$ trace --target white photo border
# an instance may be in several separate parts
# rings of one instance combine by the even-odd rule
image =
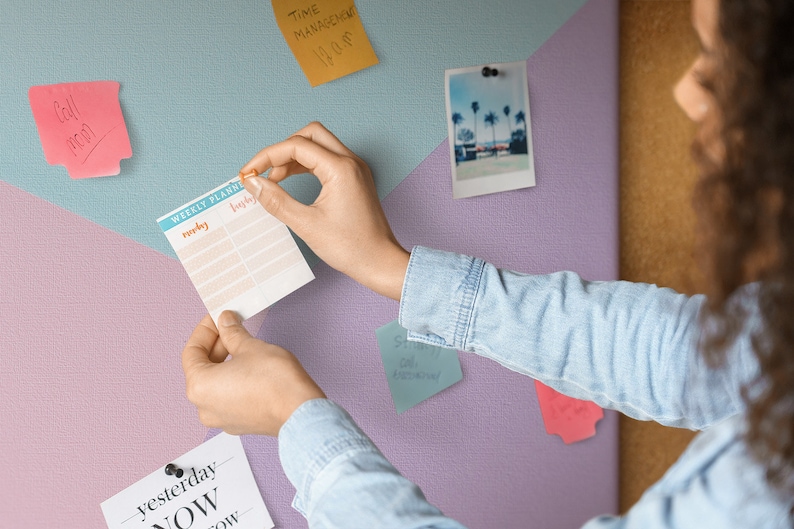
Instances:
[[[453,199],[464,198],[499,192],[532,187],[536,186],[530,109],[527,77],[526,60],[506,63],[497,63],[454,69],[445,70],[445,93],[451,173],[452,177]],[[523,96],[525,109],[525,120],[528,161],[529,165],[528,170],[484,176],[465,180],[458,180],[455,147],[455,128],[452,122],[452,112],[450,94],[450,76],[468,73],[481,73],[484,66],[497,69],[500,75],[508,74],[520,76],[519,80],[523,89]]]

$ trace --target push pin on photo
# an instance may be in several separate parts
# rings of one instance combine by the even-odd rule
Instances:
[[[484,66],[482,70],[482,74],[484,77],[488,77],[492,76],[494,77],[498,76],[499,71],[495,68],[492,68],[488,66]]]
[[[238,176],[239,176],[240,182],[244,184],[246,178],[255,177],[259,176],[259,173],[254,169],[252,169],[249,173],[245,174],[243,174],[241,170]]]
[[[184,472],[183,470],[179,468],[175,465],[171,463],[170,463],[165,466],[165,474],[169,475],[173,475],[178,478],[180,478],[183,476]]]

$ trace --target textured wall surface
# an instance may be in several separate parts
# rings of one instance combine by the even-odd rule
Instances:
[[[688,153],[694,129],[672,98],[672,88],[697,54],[698,46],[690,21],[690,2],[675,0],[622,0],[620,4],[620,127],[621,131],[620,200],[620,273],[622,279],[654,283],[691,294],[697,292],[702,281],[692,256],[695,218],[690,204],[696,173]],[[638,500],[644,491],[662,475],[677,458],[693,436],[692,432],[621,417],[621,444],[620,499],[621,511],[625,511]]]
[[[616,512],[617,415],[610,411],[597,426],[597,436],[574,445],[564,445],[559,437],[545,435],[532,381],[473,354],[460,353],[465,380],[403,414],[395,416],[378,355],[374,329],[397,318],[397,304],[374,294],[321,264],[316,267],[317,280],[280,302],[268,315],[259,335],[293,350],[330,397],[346,407],[400,471],[420,485],[428,498],[445,512],[474,528],[492,527],[525,529],[529,519],[539,528],[576,528],[596,513]],[[604,33],[601,28],[617,23],[617,5],[601,0],[590,1],[527,62],[539,184],[534,189],[450,201],[451,187],[448,147],[445,141],[382,202],[398,239],[408,248],[418,244],[477,255],[503,267],[535,273],[572,269],[589,279],[617,277],[616,150],[617,93],[610,95],[617,56],[605,61],[599,51],[617,44],[617,34]],[[273,504],[284,505],[294,494],[279,471],[275,440],[256,438],[245,440],[256,475]],[[288,528],[300,522],[294,511],[278,511],[275,516]],[[311,306],[312,332],[303,332],[306,307]],[[358,382],[362,377],[374,381],[363,395]],[[591,69],[558,66],[591,64]],[[359,323],[354,333],[347,322],[351,319]],[[577,123],[575,127],[559,126],[563,123]]]
[[[485,6],[475,1],[400,2],[378,1],[357,7],[381,64],[312,90],[286,44],[267,0],[225,2],[161,1],[109,2],[104,0],[15,2],[4,0],[0,20],[0,120],[5,124],[0,160],[1,179],[168,255],[174,254],[153,220],[236,175],[238,169],[263,146],[280,141],[312,120],[322,121],[371,164],[379,176],[378,191],[383,198],[445,138],[443,69],[526,59],[586,2],[582,0],[492,0]],[[63,168],[46,165],[26,97],[30,85],[107,79],[121,82],[120,99],[133,146],[133,158],[122,161],[120,177],[71,182]],[[294,195],[309,201],[318,190],[314,179],[293,179],[287,186]]]
[[[273,22],[268,2],[176,3],[32,2],[5,6],[0,21],[0,45],[11,52],[0,56],[0,119],[11,126],[0,130],[0,221],[4,227],[0,249],[0,315],[4,321],[0,362],[0,443],[8,473],[0,486],[0,520],[11,527],[104,527],[98,503],[201,441],[207,434],[185,399],[178,352],[205,309],[157,227],[154,218],[225,180],[262,145],[279,140],[311,119],[321,119],[372,164],[384,205],[400,240],[476,254],[501,265],[532,273],[570,268],[593,280],[618,277],[617,96],[618,0],[500,2],[462,7],[452,0],[432,3],[377,2],[358,8],[382,64],[311,91]],[[531,517],[544,527],[573,527],[594,515],[617,510],[617,416],[608,412],[595,438],[570,446],[544,432],[532,382],[478,357],[462,354],[464,381],[400,416],[395,415],[375,344],[374,329],[396,317],[396,304],[374,296],[319,263],[316,280],[249,325],[262,337],[292,348],[332,397],[348,408],[401,470],[418,482],[443,509],[473,527],[524,527]],[[531,189],[452,202],[443,112],[443,68],[527,58],[538,186]],[[122,161],[122,175],[76,182],[44,161],[25,93],[30,85],[111,78],[122,83],[120,98],[133,144],[133,159]],[[288,504],[293,492],[277,465],[273,439],[250,437],[244,440],[264,498],[280,527],[300,527],[302,522]],[[314,183],[300,178],[290,190],[310,199]]]

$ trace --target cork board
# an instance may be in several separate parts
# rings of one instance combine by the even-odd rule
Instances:
[[[404,245],[422,244],[479,255],[501,266],[537,273],[569,268],[592,280],[618,278],[617,0],[497,0],[486,5],[445,0],[406,10],[400,2],[373,2],[360,14],[381,64],[311,90],[277,29],[267,2],[203,3],[185,1],[118,3],[88,0],[79,4],[13,2],[0,19],[0,46],[14,52],[0,57],[0,121],[15,124],[0,131],[0,219],[9,234],[0,248],[0,309],[4,324],[4,354],[0,356],[0,442],[10,467],[0,489],[0,515],[9,525],[49,527],[68,519],[76,527],[103,528],[98,503],[210,436],[185,398],[178,352],[205,310],[154,219],[225,181],[261,146],[281,139],[314,118],[323,121],[371,164],[387,215]],[[525,527],[528,517],[547,527],[570,527],[617,508],[617,414],[607,413],[594,438],[569,446],[544,432],[532,381],[473,355],[463,355],[464,382],[398,417],[393,410],[375,347],[374,329],[396,318],[396,304],[373,296],[318,263],[317,280],[249,324],[253,333],[292,349],[329,394],[348,409],[403,473],[420,484],[434,503],[471,526]],[[514,60],[527,60],[538,185],[531,189],[453,202],[443,106],[443,69]],[[76,181],[44,161],[26,95],[32,85],[100,79],[117,80],[134,156],[121,162],[120,176]],[[278,469],[274,439],[247,437],[243,439],[263,495],[278,527],[301,527],[301,517],[289,507],[292,489]],[[310,200],[317,182],[299,178],[289,191]]]
[[[675,0],[622,0],[620,4],[620,124],[621,130],[620,153],[620,222],[620,273],[622,279],[654,283],[692,294],[699,291],[702,280],[692,256],[695,219],[690,200],[697,174],[688,154],[694,128],[673,100],[672,87],[694,59],[698,46],[690,21],[690,2]],[[646,489],[662,476],[693,437],[693,432],[620,417],[620,508],[623,513],[635,503]]]

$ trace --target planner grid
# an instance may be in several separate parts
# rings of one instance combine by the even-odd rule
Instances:
[[[234,310],[245,320],[313,279],[314,276],[286,226],[259,206],[239,181],[235,179],[158,219],[160,225],[210,314],[215,318],[224,310]]]

